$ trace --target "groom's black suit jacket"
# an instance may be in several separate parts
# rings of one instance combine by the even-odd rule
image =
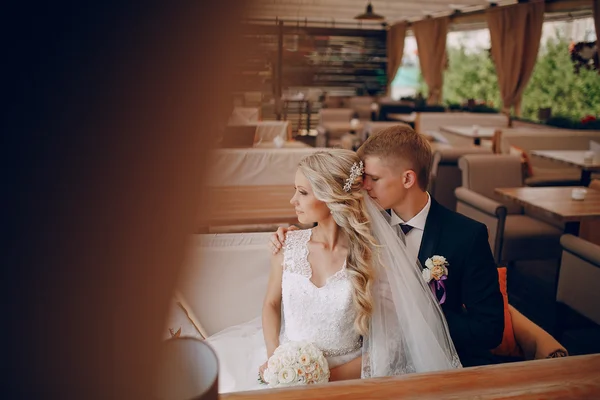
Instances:
[[[502,340],[504,325],[503,299],[499,287],[497,268],[488,241],[488,232],[485,225],[446,208],[431,198],[431,206],[428,214],[418,257],[422,267],[427,259],[435,255],[444,256],[448,262],[448,276],[445,282],[446,299],[442,306],[452,338],[463,366],[470,366],[488,364],[494,362],[490,350],[498,346]],[[441,298],[439,291],[436,297]]]

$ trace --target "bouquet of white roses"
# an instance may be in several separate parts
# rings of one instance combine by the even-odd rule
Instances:
[[[277,348],[272,356],[268,360],[267,367],[264,373],[264,379],[270,388],[303,385],[329,382],[330,373],[327,361],[322,352],[313,343],[305,342],[287,342]]]

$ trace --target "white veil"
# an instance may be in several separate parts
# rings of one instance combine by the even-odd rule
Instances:
[[[446,320],[439,304],[436,298],[422,276],[418,260],[412,260],[407,251],[402,232],[398,233],[389,225],[389,216],[365,193],[365,198],[373,235],[380,246],[375,249],[375,281],[372,289],[374,305],[369,334],[363,338],[362,378],[400,375],[408,373],[445,370],[462,367],[450,335]]]

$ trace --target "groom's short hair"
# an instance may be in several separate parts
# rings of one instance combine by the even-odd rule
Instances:
[[[427,190],[432,162],[432,154],[430,145],[423,135],[420,135],[408,126],[402,125],[397,125],[382,130],[369,137],[358,150],[358,154],[361,159],[371,156],[378,157],[393,168],[397,166],[399,161],[408,162],[409,168],[413,170],[417,176],[417,181],[419,186],[423,191]]]

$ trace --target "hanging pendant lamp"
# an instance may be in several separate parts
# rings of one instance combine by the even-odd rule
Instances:
[[[382,20],[385,18],[381,15],[377,14],[373,12],[373,7],[371,3],[371,1],[369,1],[369,2],[364,13],[358,15],[354,17],[354,19],[361,20]]]

